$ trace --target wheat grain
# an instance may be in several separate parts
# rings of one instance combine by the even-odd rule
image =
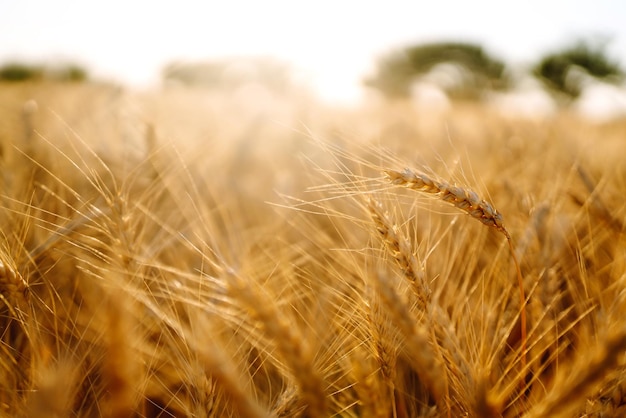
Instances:
[[[241,416],[259,418],[268,418],[272,416],[269,412],[264,409],[244,388],[243,379],[235,364],[231,356],[213,340],[208,338],[201,338],[202,343],[193,343],[193,347],[205,369],[206,373],[218,382],[220,386],[230,397],[233,409],[238,412]]]
[[[396,389],[397,369],[398,349],[400,338],[391,321],[375,290],[370,288],[368,292],[368,305],[369,309],[367,316],[370,333],[371,348],[381,376],[382,376],[382,382],[378,382],[370,378],[359,379],[366,381],[362,384],[370,390],[372,386],[376,386],[378,390],[375,398],[373,394],[369,395],[367,399],[377,399],[373,404],[376,408],[376,416],[389,415],[387,407],[391,408],[395,410],[394,394]],[[366,404],[370,405],[371,401]]]
[[[392,221],[379,202],[370,197],[368,207],[375,225],[387,249],[391,253],[407,279],[417,299],[418,310],[424,315],[423,319],[436,355],[449,371],[449,375],[457,377],[451,382],[451,386],[455,386],[455,397],[454,402],[458,404],[459,410],[467,410],[467,402],[462,402],[463,394],[468,392],[473,385],[469,366],[461,353],[461,346],[455,333],[455,328],[451,321],[449,316],[438,304],[433,302],[431,296],[432,292],[427,282],[423,268],[419,268],[410,241],[403,236],[400,228]]]
[[[448,374],[429,332],[425,326],[417,324],[406,305],[389,282],[386,276],[380,273],[376,276],[375,285],[381,299],[392,321],[400,331],[405,339],[406,348],[409,354],[408,359],[419,376],[421,381],[437,404],[441,411],[449,411],[450,407]]]
[[[355,382],[354,389],[360,401],[359,416],[373,418],[386,418],[393,416],[389,411],[395,411],[394,399],[394,383],[390,381],[383,376],[383,380],[379,378],[380,374],[367,351],[361,347],[355,347],[350,357],[350,378]]]
[[[28,299],[28,292],[29,286],[19,273],[13,268],[7,265],[2,261],[0,259],[0,294],[6,301],[10,310],[13,310],[15,306],[19,309],[25,309]]]
[[[494,228],[506,237],[515,266],[520,295],[521,356],[521,389],[525,387],[524,376],[526,372],[527,322],[525,304],[526,300],[523,281],[519,264],[512,242],[511,235],[505,227],[502,215],[488,202],[480,197],[472,190],[452,185],[445,181],[434,178],[424,173],[407,168],[402,171],[390,170],[384,170],[384,174],[392,184],[409,188],[409,189],[435,196],[465,212],[485,225]]]
[[[136,386],[139,365],[133,360],[132,333],[132,327],[130,322],[137,317],[131,314],[129,298],[126,293],[118,291],[107,297],[105,306],[107,310],[105,336],[106,353],[103,358],[102,375],[106,390],[109,396],[107,404],[104,408],[105,416],[112,418],[123,418],[132,417],[137,405],[133,388]]]
[[[384,170],[384,173],[392,184],[406,187],[413,190],[426,193],[437,196],[442,200],[451,204],[488,226],[492,227],[504,234],[507,239],[510,239],[510,235],[503,223],[503,219],[500,213],[488,202],[480,198],[474,191],[464,188],[452,185],[442,180],[436,179],[421,172],[418,172],[407,168],[402,171],[390,170]]]
[[[285,143],[264,125],[251,125],[237,112],[219,112],[230,98],[203,95],[195,104],[168,88],[167,97],[141,98],[146,120],[156,122],[145,130],[145,141],[120,124],[119,97],[107,95],[105,107],[95,108],[92,85],[76,107],[75,86],[29,85],[17,87],[5,83],[0,90],[3,122],[0,126],[0,177],[5,177],[0,198],[0,407],[0,416],[187,416],[210,417],[318,416],[407,418],[414,416],[624,416],[626,385],[622,336],[605,337],[623,326],[626,263],[624,213],[623,120],[595,128],[563,114],[547,123],[502,120],[480,110],[480,122],[455,111],[446,116],[458,128],[450,138],[477,164],[492,167],[502,189],[493,197],[515,199],[519,212],[510,215],[484,195],[418,170],[388,170],[386,179],[399,186],[408,186],[484,224],[491,238],[505,236],[525,270],[524,286],[534,303],[512,300],[508,275],[509,259],[482,254],[483,236],[475,237],[474,228],[429,229],[423,219],[400,219],[401,209],[387,206],[398,199],[387,180],[381,183],[380,167],[395,168],[396,157],[367,143],[383,135],[396,155],[415,151],[422,138],[434,138],[430,117],[416,119],[404,108],[370,109],[366,115],[354,113],[330,125],[316,117],[318,109],[299,105],[306,114],[292,114],[315,129],[340,138],[314,154],[289,134]],[[296,196],[297,216],[258,211],[260,201],[276,201],[272,190]],[[295,154],[311,160],[326,184],[308,189],[310,178],[294,166]],[[217,258],[241,268],[242,283],[228,284]],[[528,316],[528,351],[524,346],[520,313]],[[68,149],[67,138],[76,130],[85,140]],[[433,151],[450,160],[442,142],[431,141]],[[103,303],[101,296],[120,292],[120,303]],[[580,146],[585,152],[573,166],[569,151]],[[40,112],[22,105],[31,95],[39,102]],[[362,202],[375,188],[381,202]],[[262,146],[235,139],[255,136]],[[364,141],[350,143],[345,128]],[[371,266],[379,267],[382,275],[370,279]],[[463,143],[481,134],[481,145]],[[520,367],[520,354],[528,357],[528,368]],[[164,149],[166,138],[182,139]],[[603,147],[589,147],[589,139],[602,142]],[[180,113],[179,102],[194,105]],[[287,146],[264,146],[276,139]],[[104,168],[95,151],[112,167]],[[525,380],[524,390],[518,390],[518,378]],[[567,199],[571,191],[579,208]],[[136,134],[146,125],[137,120]],[[49,108],[60,115],[52,121]]]
[[[423,270],[419,266],[416,258],[412,250],[410,242],[402,236],[399,228],[395,225],[384,211],[380,203],[372,198],[368,199],[368,207],[376,228],[380,235],[387,249],[394,258],[405,276],[409,281],[417,297],[421,311],[426,312],[430,301],[432,292],[425,278]]]
[[[245,280],[232,270],[227,269],[229,291],[235,299],[240,301],[252,320],[260,327],[275,344],[282,357],[297,383],[300,395],[307,407],[306,414],[311,417],[323,417],[326,413],[326,397],[323,387],[324,382],[314,366],[312,351],[306,340],[297,327],[293,326],[278,310],[275,304],[270,298],[266,297],[264,293],[253,280]]]
[[[561,369],[559,374],[555,379],[555,384],[551,391],[540,403],[536,404],[526,416],[527,418],[540,417],[570,417],[576,409],[600,384],[608,379],[617,366],[623,365],[623,356],[626,349],[626,329],[622,329],[606,337],[606,341],[596,346],[595,355],[590,357],[582,353],[578,362],[574,363],[570,369]]]
[[[369,303],[370,309],[368,313],[368,321],[370,325],[373,350],[381,372],[383,377],[392,388],[396,377],[397,345],[396,336],[391,325],[389,318],[380,303],[379,298],[375,295],[371,295]]]

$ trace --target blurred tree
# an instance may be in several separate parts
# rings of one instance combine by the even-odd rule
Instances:
[[[51,79],[59,81],[78,82],[86,81],[88,78],[88,72],[83,68],[77,65],[73,64],[65,65],[53,68],[46,72],[46,76]]]
[[[623,78],[624,72],[618,63],[610,59],[606,50],[607,42],[597,42],[579,41],[574,44],[561,50],[547,54],[534,66],[533,72],[554,94],[563,94],[568,98],[575,98],[580,95],[585,83],[589,76],[609,82],[620,82]]]
[[[5,81],[15,82],[19,81],[36,80],[42,78],[43,74],[43,70],[41,67],[35,66],[19,63],[8,63],[0,67],[0,80]]]
[[[291,86],[292,80],[291,68],[281,61],[268,57],[244,57],[226,58],[201,62],[187,62],[171,63],[164,68],[162,74],[163,81],[167,83],[172,82],[190,86],[199,86],[214,89],[232,90],[248,83],[258,83],[276,93],[281,93],[285,91]]]
[[[47,66],[34,65],[15,62],[8,63],[0,67],[0,81],[16,82],[25,81],[51,80],[56,81],[61,81],[80,82],[88,79],[88,72],[83,68],[74,64],[55,64]]]
[[[418,78],[443,69],[456,74],[455,82],[437,82],[442,80],[436,76],[431,78],[453,98],[478,98],[485,90],[506,88],[509,84],[504,63],[497,59],[488,55],[481,46],[467,43],[443,42],[412,46],[386,56],[379,60],[376,76],[365,80],[365,85],[378,89],[387,97],[408,97],[411,93],[411,86]]]

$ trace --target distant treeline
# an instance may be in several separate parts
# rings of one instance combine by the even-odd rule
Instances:
[[[364,85],[378,90],[388,98],[410,97],[414,82],[425,77],[438,84],[452,97],[461,98],[480,98],[485,91],[509,89],[516,84],[512,74],[521,72],[519,68],[511,68],[498,58],[491,55],[480,45],[461,42],[439,42],[433,43],[412,45],[389,53],[378,60],[375,73],[364,81]],[[623,81],[625,72],[620,63],[609,56],[606,42],[580,40],[542,56],[525,71],[540,80],[549,91],[558,96],[566,98],[575,98],[580,95],[586,81],[591,78],[617,84]]]
[[[531,75],[540,80],[547,90],[557,97],[567,100],[578,97],[590,79],[596,79],[615,84],[623,83],[625,72],[620,62],[609,56],[606,41],[579,40],[541,56],[526,68],[512,67],[488,52],[480,45],[463,42],[441,42],[416,44],[397,49],[377,59],[374,73],[363,81],[363,85],[378,91],[384,96],[390,99],[411,97],[413,85],[418,81],[427,81],[439,86],[449,97],[459,99],[481,99],[486,92],[507,90],[514,87],[520,74]],[[294,85],[294,76],[289,65],[273,58],[263,57],[239,57],[197,62],[174,62],[164,68],[162,74],[163,82],[226,90],[232,89],[250,82],[261,84],[272,91],[280,93],[287,91]],[[81,82],[89,79],[87,69],[75,64],[35,65],[13,62],[0,66],[0,81],[11,82],[46,80]]]
[[[43,65],[29,64],[18,62],[10,62],[0,66],[0,81],[11,82],[36,81],[46,80],[76,82],[87,81],[89,77],[87,69],[75,64],[51,65]]]
[[[379,92],[389,99],[406,98],[411,97],[412,89],[416,82],[425,81],[438,86],[451,98],[477,100],[483,98],[486,93],[494,91],[506,91],[514,88],[521,77],[532,76],[539,80],[547,90],[564,104],[579,96],[589,80],[596,79],[615,84],[623,82],[625,72],[620,63],[609,56],[606,42],[590,40],[579,40],[547,53],[523,68],[509,65],[491,54],[480,45],[463,42],[442,42],[414,44],[391,51],[377,60],[374,73],[362,81],[365,86]],[[284,91],[293,81],[291,70],[288,65],[271,58],[240,57],[194,62],[182,62],[172,63],[164,68],[162,78],[164,82],[218,89],[232,89],[250,82],[260,83],[274,91]]]
[[[243,57],[224,58],[197,62],[172,62],[162,70],[162,81],[169,84],[179,84],[207,88],[217,90],[232,90],[250,83],[260,84],[269,90],[276,93],[285,93],[295,84],[293,78],[293,71],[289,64],[274,58],[261,56],[260,57],[251,56]]]

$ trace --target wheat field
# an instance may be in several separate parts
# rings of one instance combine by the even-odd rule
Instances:
[[[2,188],[0,214],[0,416],[27,417],[616,417],[626,415],[626,162],[626,120],[595,125],[565,111],[544,119],[520,119],[479,104],[459,103],[447,112],[430,112],[399,103],[373,103],[353,111],[315,104],[308,98],[269,98],[260,104],[238,96],[173,88],[154,93],[134,93],[109,86],[38,84],[0,86],[0,156]]]

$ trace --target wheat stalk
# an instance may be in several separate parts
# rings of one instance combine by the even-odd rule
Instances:
[[[425,315],[425,326],[429,331],[433,346],[439,358],[449,370],[451,376],[464,376],[468,379],[461,383],[458,379],[451,382],[451,387],[455,403],[462,404],[462,394],[467,392],[467,388],[472,387],[470,368],[466,361],[459,353],[460,344],[454,332],[454,327],[448,315],[438,304],[433,301],[431,296],[432,292],[425,275],[423,267],[419,266],[410,242],[402,233],[401,228],[395,224],[379,202],[370,197],[367,203],[373,221],[389,253],[393,256],[408,282],[416,297],[419,311]],[[463,405],[462,409],[466,409]]]
[[[553,389],[524,416],[528,418],[549,416],[553,417],[562,416],[560,417],[572,416],[572,411],[582,403],[600,385],[608,379],[618,366],[622,365],[624,351],[626,347],[626,329],[622,328],[608,335],[605,340],[595,348],[595,353],[590,356],[586,355],[581,355],[578,363],[574,363],[571,369],[560,370],[556,378]]]
[[[314,353],[304,336],[297,327],[282,314],[272,299],[252,280],[246,280],[240,276],[232,269],[227,269],[229,277],[228,286],[229,291],[242,305],[251,319],[258,323],[258,325],[275,344],[278,351],[289,368],[298,386],[299,393],[307,407],[306,415],[310,417],[321,417],[326,415],[327,403],[323,379],[314,366]]]
[[[450,417],[450,401],[448,375],[442,360],[435,341],[431,338],[431,334],[426,325],[417,323],[413,318],[407,305],[400,297],[386,276],[379,272],[375,277],[374,283],[382,304],[386,307],[388,315],[405,339],[406,350],[409,354],[408,359],[425,387],[437,404],[441,411],[447,411]]]
[[[526,366],[527,333],[526,326],[525,292],[519,263],[512,244],[511,236],[504,224],[502,215],[488,201],[481,199],[477,193],[469,189],[453,185],[443,180],[434,178],[424,173],[406,168],[401,171],[389,169],[382,171],[393,185],[402,186],[412,190],[432,195],[448,203],[465,212],[482,223],[497,230],[506,237],[515,266],[520,294],[521,348],[522,387],[525,386],[524,377]]]
[[[421,311],[426,312],[431,299],[432,292],[428,283],[425,278],[424,273],[412,251],[410,242],[401,233],[398,227],[391,221],[379,202],[373,199],[369,199],[367,203],[369,211],[376,228],[387,248],[410,283],[419,303]]]
[[[232,355],[225,350],[214,338],[209,338],[203,336],[199,338],[188,338],[192,345],[207,373],[211,378],[216,380],[230,397],[234,410],[238,412],[241,416],[259,418],[267,418],[273,416],[256,400],[254,396],[245,389],[244,379],[235,362]]]

